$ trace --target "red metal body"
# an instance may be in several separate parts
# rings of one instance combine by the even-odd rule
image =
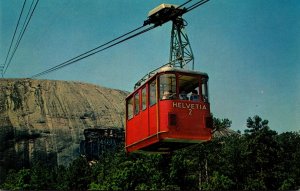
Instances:
[[[180,69],[166,68],[158,72],[126,98],[126,117],[125,146],[127,152],[135,152],[139,151],[150,152],[168,153],[172,151],[189,145],[203,142],[211,139],[211,135],[212,119],[210,113],[210,106],[208,101],[207,88],[207,82],[208,78],[207,74],[193,71],[188,71]],[[199,92],[199,100],[188,100],[180,99],[180,88],[189,91],[196,88]],[[163,98],[163,92],[164,88],[168,88],[173,90],[172,98]],[[193,99],[190,92],[190,99]],[[205,82],[205,84],[200,83]]]

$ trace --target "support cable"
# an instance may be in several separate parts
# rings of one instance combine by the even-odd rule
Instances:
[[[130,39],[146,32],[156,27],[157,26],[153,26],[143,30],[128,37],[118,41],[108,46],[106,46],[106,45],[110,44],[110,43],[122,38],[123,37],[127,36],[127,35],[136,31],[144,27],[145,26],[142,26],[138,28],[133,30],[132,31],[125,34],[102,45],[95,48],[82,54],[71,59],[56,66],[44,71],[34,75],[30,78],[35,78],[49,73],[57,70],[67,66],[83,59],[93,55],[100,52],[117,45]],[[105,48],[100,49],[101,47],[103,47]],[[98,48],[99,50],[97,50]]]
[[[144,33],[153,29],[161,25],[156,24],[152,25],[152,26],[134,34],[122,40],[118,40],[145,27],[145,25],[149,24],[153,24],[154,23],[149,23],[145,24],[144,22],[144,25],[135,29],[116,38],[95,48],[81,54],[64,62],[44,71],[34,75],[30,78],[35,78],[49,73],[55,71],[72,64],[88,57],[117,45],[130,39]],[[176,15],[176,16],[180,16],[185,13],[203,4],[210,0],[202,0],[185,9],[184,7],[185,11],[180,15]],[[181,9],[179,8],[187,4],[193,0],[189,0],[175,9]],[[165,20],[162,24],[169,21],[170,19],[169,20]],[[112,42],[116,42],[112,44],[111,45]]]
[[[139,27],[118,37],[99,46],[90,50],[79,55],[60,64],[56,66],[44,71],[32,76],[32,78],[37,77],[50,72],[57,70],[56,68],[61,68],[65,65],[69,65],[68,63],[70,62],[75,63],[72,61],[78,60],[79,58],[84,56],[97,50],[98,49],[103,47],[109,44],[126,36],[136,31],[137,31],[144,27],[142,26],[143,27]]]
[[[205,3],[209,1],[210,0],[201,0],[191,6],[187,8],[187,12],[188,12],[196,8]]]
[[[19,36],[15,47],[7,65],[3,73],[3,75],[5,74],[15,54],[15,53],[17,50],[22,39],[24,34],[27,29],[28,25],[31,20],[33,14],[36,8],[39,1],[40,0],[37,0],[32,11],[31,10],[34,2],[34,0],[33,0],[28,13],[25,20],[21,31]],[[28,17],[29,15],[29,19]],[[30,12],[31,11],[31,14]]]
[[[7,54],[6,57],[4,64],[2,67],[3,70],[7,62],[8,57],[10,53],[12,45],[14,41],[15,36],[20,22],[20,20],[22,16],[26,2],[26,0],[24,0],[24,2],[19,16],[16,27],[15,26],[15,30],[13,36],[11,40],[10,46]],[[2,72],[1,70],[2,78],[4,74],[2,69]]]

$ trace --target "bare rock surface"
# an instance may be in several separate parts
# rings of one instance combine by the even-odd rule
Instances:
[[[128,93],[123,91],[101,87],[95,85],[78,82],[42,80],[24,79],[0,79],[0,171],[3,171],[4,166],[7,168],[18,166],[20,167],[28,165],[34,160],[44,160],[61,165],[66,164],[79,155],[79,144],[83,137],[83,130],[87,128],[119,128],[124,127],[124,120],[125,106],[124,102],[125,98]]]

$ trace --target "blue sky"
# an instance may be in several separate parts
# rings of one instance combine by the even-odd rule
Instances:
[[[215,116],[232,120],[232,129],[244,131],[247,118],[256,115],[268,120],[270,128],[279,132],[300,131],[300,0],[282,0],[211,0],[205,4],[184,15],[184,19],[188,22],[187,31],[195,57],[195,69],[209,74],[211,109]],[[26,78],[50,68],[119,36],[142,25],[151,9],[162,3],[181,4],[185,2],[181,0],[127,0],[55,0],[41,0],[38,5],[26,32],[4,78]],[[171,24],[168,23],[119,45],[52,73],[39,77],[41,79],[69,80],[86,82],[117,89],[132,91],[134,83],[148,72],[168,62]],[[23,2],[22,0],[0,0],[0,65],[3,65]],[[31,1],[27,0],[27,10]]]

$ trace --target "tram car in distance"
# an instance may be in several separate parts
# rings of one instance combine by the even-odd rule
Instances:
[[[188,70],[172,67],[162,67],[156,73],[133,91],[126,99],[126,120],[125,143],[125,148],[127,153],[134,152],[161,153],[168,153],[181,148],[211,140],[212,135],[211,131],[212,127],[212,117],[210,113],[210,106],[208,96],[208,74],[192,70]]]

